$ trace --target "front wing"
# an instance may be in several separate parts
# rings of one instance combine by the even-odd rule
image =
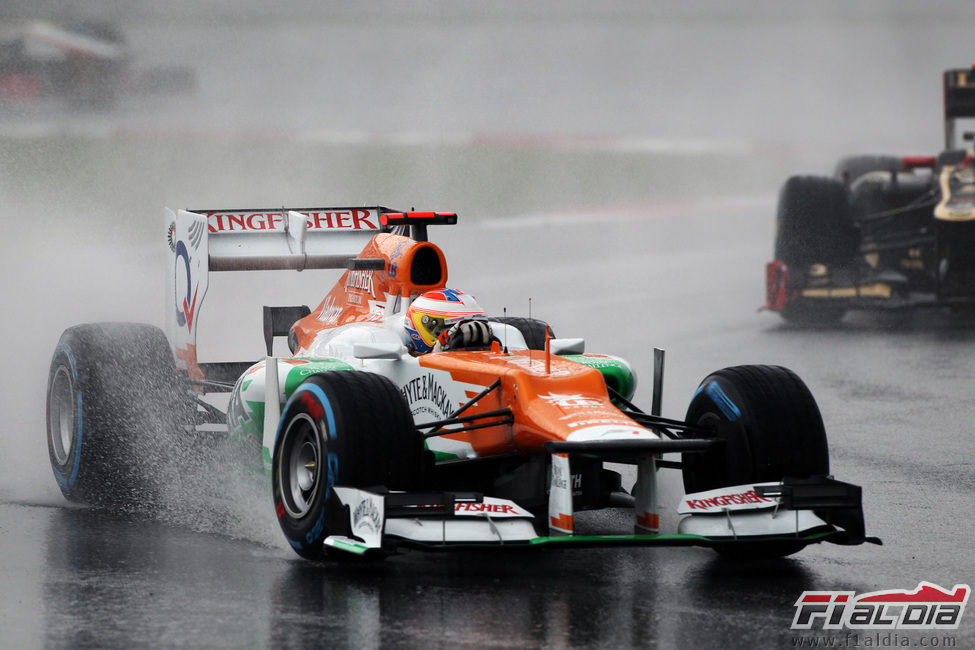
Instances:
[[[903,278],[887,278],[882,274],[878,277],[840,277],[814,281],[796,278],[791,269],[783,261],[773,261],[766,264],[766,302],[763,309],[780,312],[788,305],[798,303],[826,305],[844,309],[873,310],[894,310],[944,306],[958,301],[962,298],[955,296],[950,300],[941,299],[932,288],[904,286]]]
[[[329,548],[361,556],[392,554],[408,548],[430,551],[443,551],[468,549],[565,548],[629,546],[677,546],[728,547],[784,542],[801,546],[826,541],[840,544],[881,543],[865,536],[859,487],[824,477],[809,479],[784,479],[780,482],[727,487],[685,496],[677,510],[680,517],[677,533],[644,532],[638,524],[633,534],[579,535],[563,533],[551,522],[548,535],[538,534],[534,515],[512,501],[473,493],[445,492],[407,493],[334,486],[329,505],[330,529],[346,533],[330,535],[323,543]]]

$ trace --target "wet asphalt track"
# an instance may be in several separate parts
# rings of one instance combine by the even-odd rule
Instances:
[[[431,4],[423,14],[376,22],[355,14],[309,20],[233,21],[218,29],[201,18],[131,19],[146,56],[179,58],[167,42],[198,65],[202,88],[192,99],[124,102],[114,114],[70,114],[56,106],[2,113],[6,281],[2,299],[19,315],[3,326],[8,349],[0,466],[0,645],[6,647],[399,647],[792,647],[792,604],[803,590],[913,589],[922,579],[947,587],[975,581],[971,523],[975,518],[971,390],[975,376],[975,321],[950,314],[854,315],[835,328],[802,331],[756,311],[763,298],[763,265],[770,251],[775,188],[790,172],[827,172],[834,157],[856,151],[925,153],[939,145],[938,78],[941,68],[968,63],[974,14],[966,4],[940,4],[937,15],[908,4],[825,4],[789,11],[770,3],[731,15],[719,2],[698,8],[612,6],[600,13],[570,4],[559,21],[535,9],[515,20],[464,7]],[[489,310],[543,317],[563,336],[586,336],[589,348],[633,359],[642,382],[637,399],[648,403],[651,347],[668,350],[663,414],[680,417],[697,383],[711,370],[743,362],[791,366],[810,386],[826,419],[835,476],[863,485],[868,532],[884,539],[885,546],[817,546],[777,562],[729,565],[704,549],[634,549],[515,554],[410,555],[369,566],[304,563],[284,546],[260,486],[240,485],[217,462],[199,486],[175,493],[169,511],[149,520],[67,506],[57,491],[44,455],[42,395],[49,354],[62,328],[84,320],[161,318],[161,274],[153,267],[160,206],[329,201],[335,193],[354,200],[460,211],[462,224],[433,234],[451,262],[451,284],[473,292]],[[259,319],[239,317],[215,359],[260,348]],[[286,291],[261,276],[254,280],[270,295],[314,303],[324,290],[306,276]],[[958,631],[938,631],[940,645],[975,647],[975,620],[970,612]],[[289,173],[281,161],[313,161],[333,150],[356,152],[354,171],[332,159]],[[577,159],[598,154],[603,172],[576,177]],[[516,169],[465,175],[485,157]],[[401,102],[394,111],[366,94],[378,87]],[[258,34],[274,44],[260,57],[244,44]],[[677,476],[664,481],[664,505],[680,496]],[[235,310],[213,287],[207,310]],[[414,48],[352,47],[356,43],[403,43],[413,37]],[[620,179],[632,166],[659,171],[653,177]],[[267,168],[247,155],[270,150],[277,156]],[[402,160],[422,163],[420,173],[397,169]],[[516,196],[472,205],[469,196]],[[920,634],[900,637],[919,648]],[[207,151],[235,154],[212,161]]]

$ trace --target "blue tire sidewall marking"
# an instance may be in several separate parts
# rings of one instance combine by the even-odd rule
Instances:
[[[319,385],[309,382],[304,382],[292,394],[285,405],[283,412],[286,413],[295,401],[305,392],[311,392],[322,406],[326,420],[327,436],[330,441],[336,439],[334,414],[329,399]],[[338,469],[338,458],[334,453],[328,452],[328,470],[325,494],[325,500],[329,497]],[[305,535],[303,540],[297,542],[286,535],[287,540],[293,547],[298,548],[313,543],[307,539],[315,530],[320,528],[323,522],[325,512],[324,507],[315,525]],[[278,424],[274,446],[276,451],[284,422],[283,416]]]
[[[64,354],[68,360],[72,375],[72,387],[75,391],[75,424],[74,457],[70,473],[66,478],[62,473],[62,469],[52,463],[55,477],[61,488],[69,490],[73,488],[76,482],[80,467],[83,432],[82,394],[78,384],[79,379],[76,359],[68,343],[60,342],[55,351],[55,358],[60,354]]]
[[[729,421],[736,421],[741,414],[741,411],[737,406],[727,395],[720,386],[717,381],[712,380],[703,389],[707,395]],[[702,390],[699,388],[698,393]]]

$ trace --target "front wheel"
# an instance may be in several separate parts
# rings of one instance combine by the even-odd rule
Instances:
[[[329,506],[333,486],[362,487],[383,487],[394,490],[414,490],[420,487],[422,477],[423,441],[414,424],[405,400],[395,384],[383,376],[359,371],[333,371],[312,376],[297,387],[284,407],[275,441],[272,465],[272,483],[276,513],[284,535],[297,554],[309,559],[319,559],[324,553],[323,541],[330,534],[347,534],[348,518]]]
[[[794,372],[781,366],[747,365],[725,368],[712,373],[702,381],[687,410],[686,422],[712,429],[714,435],[725,439],[724,450],[700,454],[685,454],[683,460],[683,482],[688,493],[705,491],[721,487],[780,480],[785,476],[801,478],[829,474],[828,445],[820,411],[808,387]]]
[[[826,436],[820,412],[812,395],[802,380],[789,369],[777,366],[752,365],[726,368],[713,373],[703,380],[691,401],[686,416],[688,423],[708,428],[725,443],[722,449],[702,454],[685,454],[682,458],[684,487],[687,493],[702,492],[722,487],[781,480],[785,477],[805,478],[829,473],[829,454]],[[770,557],[788,555],[802,549],[803,542],[737,542],[714,548],[723,555],[735,557]]]

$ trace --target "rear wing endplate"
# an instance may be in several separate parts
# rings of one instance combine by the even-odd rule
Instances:
[[[945,149],[957,148],[955,129],[955,121],[960,118],[975,118],[975,65],[971,68],[967,68],[946,70],[943,75],[944,101]]]

